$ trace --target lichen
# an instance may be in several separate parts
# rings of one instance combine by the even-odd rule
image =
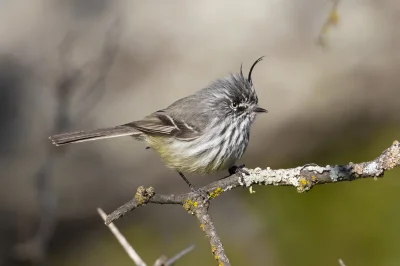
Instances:
[[[217,252],[217,247],[214,245],[212,245],[211,248],[212,253],[215,254],[216,250]]]
[[[340,166],[334,166],[329,169],[330,173],[330,176],[329,176],[332,182],[335,182],[345,180],[350,178],[352,176],[349,176],[349,170],[352,168]],[[355,169],[354,166],[352,166],[353,170]]]
[[[155,193],[155,192],[153,187],[145,188],[144,186],[140,186],[137,190],[137,191],[135,195],[135,199],[136,199],[139,205],[141,205],[146,204],[149,200]]]
[[[311,165],[312,166],[306,166],[307,171],[311,171],[321,174],[326,170],[324,167]]]
[[[223,266],[224,264],[221,260],[220,256],[216,254],[217,250],[217,247],[215,245],[211,245],[211,251],[214,256],[214,259],[217,261],[219,266]]]
[[[363,173],[363,168],[362,164],[354,164],[356,165],[352,165],[352,172],[357,175],[354,176],[358,177],[362,175]]]
[[[312,184],[309,180],[304,177],[300,177],[298,181],[297,191],[300,193],[302,193],[310,190],[312,186]]]
[[[228,191],[232,189],[234,187],[231,185],[229,186],[227,186],[224,191]]]
[[[367,164],[365,168],[364,166],[364,170],[367,175],[379,175],[379,171],[380,172],[378,168],[378,164],[376,162],[372,162],[368,164]]]
[[[190,199],[188,199],[188,201],[187,199],[183,205],[183,208],[187,211],[188,211],[189,214],[193,214],[195,209],[198,207],[199,203],[196,201],[194,201]]]
[[[290,182],[289,179],[299,173],[299,169],[285,170],[271,170],[269,167],[263,170],[261,168],[257,168],[253,170],[250,169],[248,170],[250,174],[239,178],[239,184],[246,187],[249,187],[256,184],[273,185],[278,185],[284,183],[286,184]],[[290,180],[293,181],[295,180]]]
[[[218,188],[214,190],[214,191],[209,194],[210,199],[214,199],[223,193],[225,191],[220,187],[218,187]]]

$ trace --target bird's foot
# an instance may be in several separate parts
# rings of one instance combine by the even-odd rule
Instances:
[[[242,173],[240,174],[250,175],[250,174],[247,170],[243,169],[245,168],[245,165],[244,164],[237,166],[235,165],[231,166],[228,170],[229,174],[232,175]]]
[[[238,166],[234,165],[232,166],[228,169],[229,175],[223,177],[218,180],[220,180],[224,179],[236,174],[240,174],[239,173],[243,175],[243,174],[247,175],[251,174],[247,171],[248,170],[242,169],[246,166],[243,164]]]

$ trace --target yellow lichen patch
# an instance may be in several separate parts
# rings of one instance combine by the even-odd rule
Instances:
[[[136,195],[135,193],[135,198],[140,206],[147,203],[151,197],[155,194],[154,189],[153,187],[145,188],[144,186],[140,186],[137,190]]]
[[[223,266],[225,264],[220,260],[220,256],[216,254],[217,250],[217,247],[214,245],[212,245],[211,248],[212,254],[214,255],[214,259],[217,261],[219,266]]]
[[[393,143],[393,145],[398,145],[399,143],[399,141],[395,140]]]
[[[204,232],[205,228],[205,224],[200,224],[200,227]]]
[[[195,208],[199,206],[197,205],[200,204],[196,201],[194,201],[190,199],[188,199],[183,205],[184,209],[188,211],[188,212],[192,214]]]
[[[223,193],[224,191],[222,188],[218,187],[218,188],[214,190],[214,191],[210,193],[210,198],[213,199],[214,199]]]
[[[311,188],[312,185],[310,181],[303,177],[302,176],[299,180],[299,184],[297,188],[297,191],[300,193],[307,191]]]
[[[312,181],[316,181],[317,179],[318,178],[314,175],[311,177]]]
[[[212,245],[211,248],[212,253],[215,254],[216,250],[217,252],[217,247],[214,245]]]

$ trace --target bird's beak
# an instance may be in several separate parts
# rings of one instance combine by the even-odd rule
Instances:
[[[257,107],[254,108],[254,112],[259,113],[265,113],[269,112],[265,109],[257,106]]]

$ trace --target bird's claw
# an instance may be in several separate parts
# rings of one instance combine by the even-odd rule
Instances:
[[[237,166],[235,165],[231,166],[228,170],[229,174],[228,175],[223,177],[217,180],[222,180],[236,174],[240,174],[239,173],[243,175],[250,175],[250,174],[247,170],[243,169],[246,166],[244,164]]]
[[[247,170],[244,169],[245,165],[243,164],[238,166],[235,165],[231,166],[228,170],[230,175],[239,174],[239,173],[247,175],[251,175],[250,174]]]

